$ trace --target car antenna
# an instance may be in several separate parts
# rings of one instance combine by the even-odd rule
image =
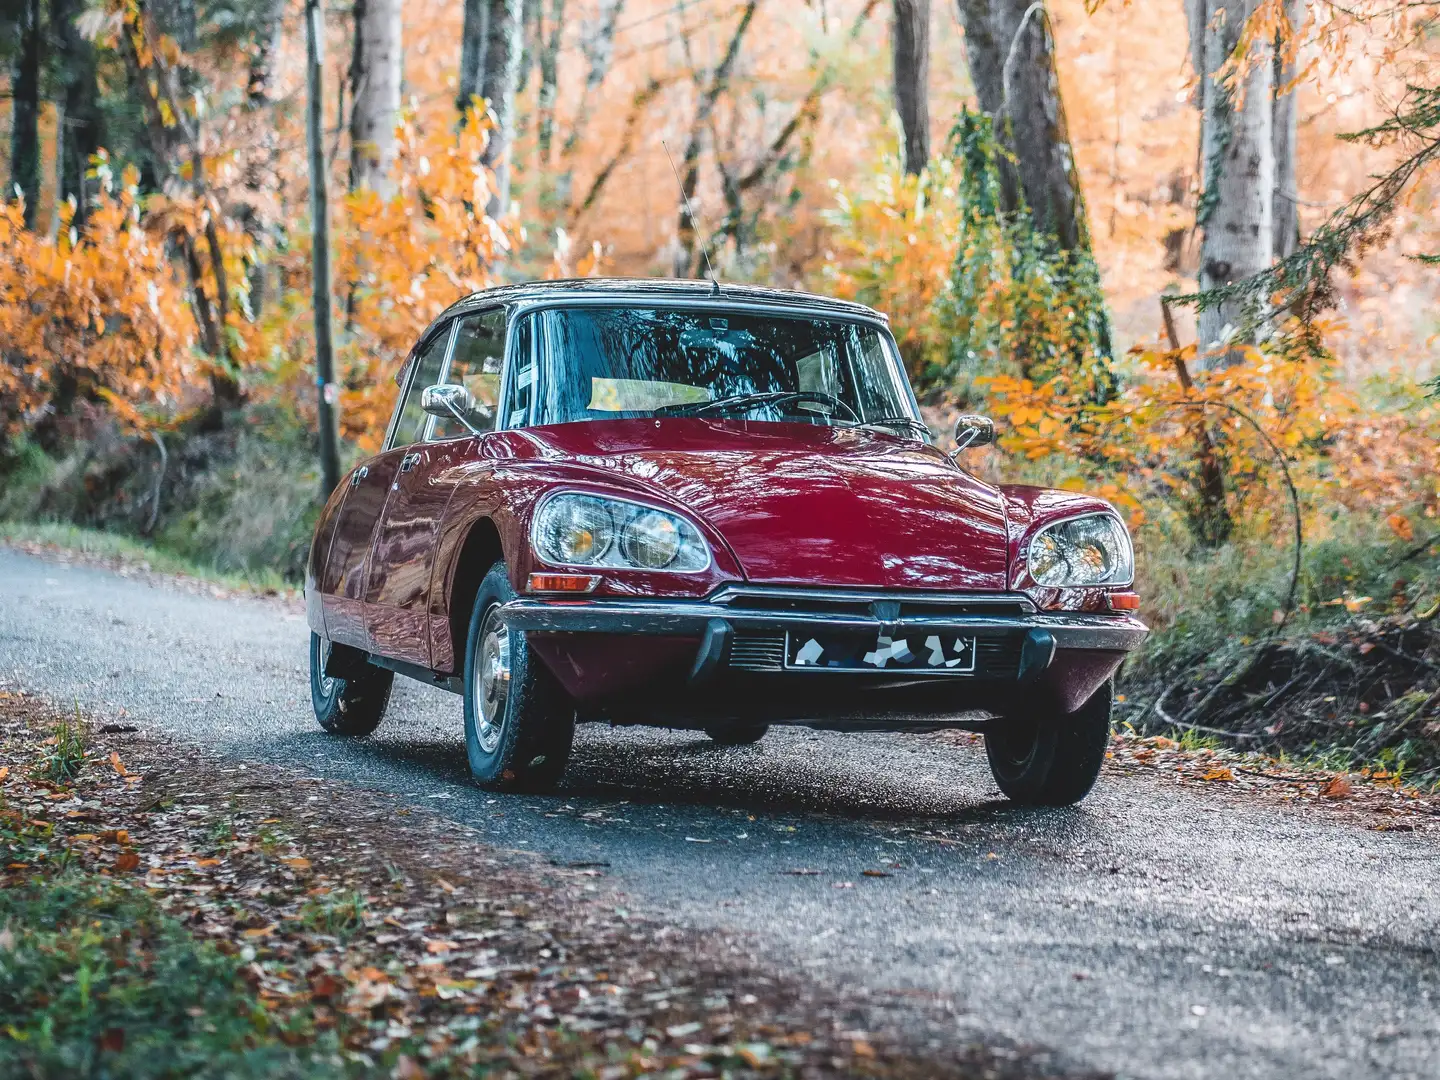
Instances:
[[[712,292],[717,295],[721,293],[721,287],[709,255],[708,246],[705,240],[673,159],[669,151],[666,141],[662,139],[662,147],[670,164],[679,188],[684,208],[700,245],[712,286]]]

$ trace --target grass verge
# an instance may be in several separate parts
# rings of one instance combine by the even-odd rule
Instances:
[[[227,590],[273,595],[292,591],[294,587],[276,570],[226,571],[127,536],[98,529],[54,522],[0,521],[0,544],[47,557],[68,557],[109,568],[150,573],[212,583]]]

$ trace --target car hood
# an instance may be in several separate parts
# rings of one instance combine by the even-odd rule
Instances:
[[[1001,493],[962,471],[934,448],[868,431],[799,424],[675,418],[584,422],[527,429],[533,448],[544,458],[565,458],[612,476],[618,473],[704,518],[724,537],[750,581],[762,583],[991,591],[1007,588],[1009,554]]]

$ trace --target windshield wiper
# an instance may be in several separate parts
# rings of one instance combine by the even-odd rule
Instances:
[[[810,401],[829,406],[834,410],[842,410],[858,421],[855,411],[843,401],[831,395],[818,392],[800,391],[772,391],[732,395],[700,403],[684,403],[662,406],[652,410],[654,415],[679,416],[700,416],[711,412],[748,411],[765,406],[777,406],[794,402]]]
[[[931,436],[931,432],[927,425],[911,417],[897,415],[867,420],[857,426],[866,427],[903,427],[919,434],[922,439],[928,440]]]

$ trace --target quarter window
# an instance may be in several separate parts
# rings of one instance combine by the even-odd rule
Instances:
[[[493,429],[499,397],[506,333],[506,318],[502,309],[464,318],[459,323],[449,366],[445,378],[445,383],[465,385],[476,402],[476,410],[468,418],[473,426],[483,431]],[[432,441],[465,437],[473,432],[458,419],[439,417],[429,436]]]
[[[407,386],[404,398],[399,408],[397,419],[390,443],[391,447],[411,444],[422,440],[429,417],[421,409],[421,396],[425,388],[438,382],[442,371],[453,326],[451,323],[436,333],[423,344],[413,364],[414,369]]]

